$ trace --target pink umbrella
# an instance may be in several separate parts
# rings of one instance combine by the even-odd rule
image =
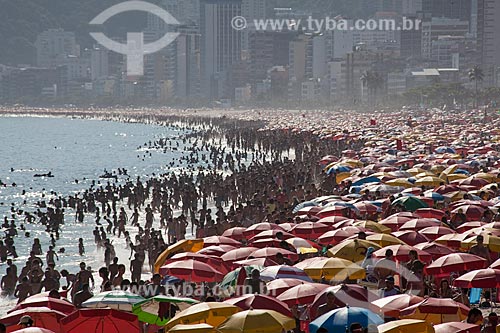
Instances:
[[[281,241],[275,238],[266,238],[264,239],[259,239],[249,243],[252,245],[252,246],[260,249],[268,247],[280,247]]]
[[[457,232],[462,233],[463,233],[472,229],[484,226],[487,223],[480,221],[472,221],[464,223],[457,227]]]
[[[251,310],[255,309],[272,310],[278,312],[288,317],[293,318],[292,314],[288,308],[288,305],[276,299],[276,298],[264,295],[255,294],[247,294],[240,297],[228,299],[223,302],[228,303],[236,306],[244,310]]]
[[[489,266],[489,268],[496,269],[500,269],[500,258],[498,259]]]
[[[335,299],[334,303],[340,307],[344,307],[347,305],[354,307],[365,307],[369,303],[371,298],[376,296],[375,294],[371,294],[365,287],[355,284],[340,284],[342,285],[332,286],[327,288],[320,292],[315,298],[313,302],[310,307],[311,318],[317,318],[317,310],[320,305],[324,304],[327,300],[327,294],[331,291],[334,295]]]
[[[303,222],[298,224],[290,231],[293,235],[304,238],[309,239],[317,239],[321,235],[330,230],[330,226],[321,223],[315,222]]]
[[[260,275],[262,280],[267,281],[284,278],[292,278],[302,280],[309,282],[312,282],[311,278],[301,269],[297,268],[293,266],[281,265],[277,265],[275,266],[271,266],[267,267],[261,271]]]
[[[191,259],[186,260],[173,262],[160,267],[159,273],[163,275],[167,275],[174,276],[181,279],[191,282],[219,282],[224,278],[224,274],[218,270],[208,264]]]
[[[271,266],[278,265],[276,262],[268,258],[256,258],[254,259],[248,259],[236,261],[232,263],[234,269],[235,268],[236,268],[244,266],[254,266],[252,265],[266,267]]]
[[[228,245],[219,245],[217,246],[210,246],[202,249],[196,252],[196,253],[200,254],[209,255],[221,256],[226,253],[232,250],[236,249],[236,247]]]
[[[473,221],[480,220],[483,216],[485,209],[480,206],[470,205],[464,205],[458,207],[451,211],[452,214],[455,214],[461,211],[461,212],[465,214],[467,221]]]
[[[274,230],[269,230],[263,231],[259,233],[253,237],[249,239],[250,243],[261,239],[276,238],[277,233],[281,233],[283,235],[283,239],[286,240],[286,239],[294,237],[294,235],[288,232],[277,229],[272,229]]]
[[[441,210],[436,209],[432,208],[419,208],[421,209],[417,209],[414,213],[423,218],[433,218],[441,220],[442,217],[445,216],[445,212],[444,212]]]
[[[318,238],[318,242],[319,244],[328,245],[333,245],[337,244],[346,239],[356,234],[356,233],[349,232],[345,230],[339,229],[336,230],[328,231],[319,237]]]
[[[278,254],[282,254],[283,256],[288,258],[293,261],[295,261],[299,258],[297,254],[290,251],[284,250],[286,249],[269,247],[268,248],[258,249],[253,252],[249,255],[249,257],[260,258],[269,258],[275,261],[278,255]]]
[[[407,216],[393,215],[391,216],[379,221],[380,224],[390,228],[393,231],[398,231],[401,226],[405,223],[415,218],[415,217],[411,216],[411,217]]]
[[[466,271],[468,270],[485,268],[487,265],[487,260],[481,257],[472,254],[462,253],[453,253],[439,258],[426,267],[425,269],[428,274],[437,274],[448,273],[460,271]]]

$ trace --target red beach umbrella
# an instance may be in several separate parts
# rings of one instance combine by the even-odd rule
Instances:
[[[457,232],[462,233],[463,233],[472,229],[473,229],[485,226],[486,224],[485,222],[479,221],[472,221],[464,223],[457,227]]]
[[[454,286],[462,288],[495,288],[500,286],[500,270],[488,268],[486,269],[481,269],[472,271],[462,275],[453,281]]]
[[[111,309],[81,309],[73,313],[61,320],[64,333],[86,333],[90,332],[94,333],[139,333],[139,322],[136,315]]]
[[[298,224],[290,231],[293,235],[307,239],[311,240],[316,239],[323,234],[331,229],[330,226],[321,223],[315,222],[303,222]]]
[[[262,239],[272,238],[276,238],[276,234],[279,232],[283,235],[283,239],[285,240],[289,238],[295,237],[294,235],[288,232],[277,229],[272,229],[274,230],[269,230],[263,231],[259,233],[253,237],[248,240],[252,242]]]
[[[209,236],[211,237],[207,237],[203,238],[204,243],[204,247],[207,247],[213,245],[226,245],[237,246],[235,247],[241,246],[241,242],[238,241],[232,238],[227,237],[223,236]]]
[[[462,253],[453,253],[437,259],[425,268],[427,274],[438,274],[455,272],[460,271],[464,271],[476,269],[481,269],[487,267],[487,260],[481,257],[472,254]]]
[[[411,246],[413,246],[420,243],[427,242],[430,240],[422,234],[421,234],[416,231],[410,230],[403,230],[405,231],[400,231],[391,233],[392,235],[401,240],[407,244]]]
[[[265,222],[261,223],[258,223],[253,225],[249,227],[243,232],[243,236],[247,239],[249,239],[254,236],[263,231],[270,230],[279,230],[284,231],[284,229],[278,225],[272,223]]]
[[[456,214],[460,211],[466,215],[467,221],[475,221],[480,220],[483,216],[485,209],[480,206],[470,205],[463,205],[458,207],[451,211],[452,214]]]
[[[423,235],[431,240],[434,240],[442,236],[442,235],[451,234],[455,233],[455,231],[449,228],[441,226],[431,226],[433,227],[428,227],[420,230],[419,232]]]
[[[224,278],[224,274],[214,268],[208,264],[198,261],[192,259],[188,259],[188,260],[172,262],[161,267],[159,271],[161,275],[167,275],[174,276],[181,279],[191,282],[216,282],[220,281]]]
[[[432,208],[419,208],[421,209],[417,209],[414,213],[423,218],[434,218],[440,220],[441,220],[442,217],[445,216],[445,212],[444,212],[441,210],[436,209]]]
[[[385,314],[383,315],[389,317],[399,318],[400,311],[408,307],[422,302],[425,298],[409,294],[401,294],[397,295],[381,298],[371,302],[371,303],[377,310],[377,312]]]
[[[273,297],[265,295],[253,294],[247,294],[240,297],[225,300],[224,302],[234,305],[244,310],[258,309],[267,310],[272,310],[280,313],[288,317],[293,318],[292,314],[288,308],[288,305],[280,301]]]
[[[417,231],[428,227],[440,226],[440,221],[436,219],[428,218],[416,218],[418,219],[413,219],[403,224],[399,229],[400,231],[407,230],[413,230]]]
[[[354,307],[365,307],[370,302],[371,298],[375,298],[378,296],[369,292],[365,287],[355,284],[340,284],[342,285],[332,286],[327,288],[320,292],[315,298],[313,302],[310,307],[311,318],[317,318],[317,311],[320,305],[326,303],[327,299],[327,293],[332,292],[334,296],[334,302],[337,306],[341,307],[345,307],[347,305]]]
[[[402,262],[409,260],[409,251],[413,250],[417,251],[417,254],[420,260],[424,262],[429,262],[432,258],[430,254],[426,252],[413,247],[408,245],[391,245],[378,250],[373,253],[374,257],[381,258],[385,257],[386,250],[391,249],[393,253],[395,260]]]
[[[207,247],[195,252],[199,254],[210,255],[218,256],[219,257],[228,252],[232,250],[236,249],[236,247],[228,245],[220,245],[216,246],[212,245],[212,246]]]
[[[66,300],[53,298],[44,296],[36,295],[29,297],[19,304],[14,308],[7,313],[9,313],[18,310],[30,307],[46,307],[52,310],[55,310],[67,314],[71,313],[76,310],[75,306]]]
[[[248,256],[255,251],[259,249],[255,247],[244,247],[242,248],[238,248],[230,251],[226,253],[221,256],[221,259],[226,262],[232,262],[240,260],[247,259]]]
[[[223,232],[222,236],[231,238],[235,240],[240,241],[246,237],[243,236],[243,232],[247,229],[243,227],[234,227],[229,229],[228,229]]]
[[[418,249],[422,250],[430,254],[431,254],[433,260],[435,260],[441,257],[455,252],[454,250],[438,243],[432,242],[427,242],[423,243],[417,244],[414,247]]]
[[[266,267],[271,266],[278,265],[276,262],[268,258],[257,258],[253,259],[248,259],[236,261],[232,263],[234,269],[235,268],[236,268],[244,266],[261,266]]]
[[[11,332],[21,328],[21,327],[17,325],[22,317],[26,315],[30,316],[34,322],[34,326],[44,328],[56,332],[60,332],[61,330],[60,322],[62,318],[66,317],[66,314],[55,310],[50,309],[46,307],[28,307],[11,312],[5,316],[0,319],[0,323],[1,323],[9,327],[7,332]]]
[[[393,231],[398,231],[400,227],[406,223],[407,222],[415,218],[416,217],[402,216],[397,216],[393,215],[391,216],[386,218],[379,221],[380,224],[390,228]]]
[[[305,281],[293,278],[281,278],[283,279],[279,279],[271,281],[267,284],[266,288],[268,292],[271,296],[276,297],[280,295],[284,292],[298,285],[307,284],[311,283]]]
[[[297,254],[290,251],[284,250],[286,249],[269,247],[268,248],[258,249],[248,255],[255,258],[269,258],[275,261],[276,261],[277,255],[280,253],[285,257],[293,261],[295,261],[299,258]]]

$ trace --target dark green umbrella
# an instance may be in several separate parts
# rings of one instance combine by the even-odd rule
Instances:
[[[404,196],[395,200],[390,204],[393,206],[403,206],[404,210],[412,212],[418,209],[423,208],[428,208],[428,204],[423,201],[415,197],[411,196]]]
[[[171,318],[163,318],[159,316],[160,308],[162,303],[167,303],[174,304],[178,307],[180,311],[184,310],[188,308],[192,305],[199,303],[198,301],[190,298],[177,297],[171,296],[159,295],[145,300],[134,305],[132,312],[138,316],[139,321],[146,323],[153,324],[160,326],[164,326]]]

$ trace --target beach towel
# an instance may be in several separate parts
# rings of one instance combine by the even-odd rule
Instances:
[[[475,304],[479,304],[482,292],[482,288],[471,288],[471,289],[469,297],[469,301],[471,305]]]

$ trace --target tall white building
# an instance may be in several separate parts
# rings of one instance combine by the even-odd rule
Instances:
[[[50,29],[39,34],[35,42],[35,44],[37,55],[37,67],[43,67],[52,68],[57,66],[63,64],[68,56],[75,56],[77,57],[81,54],[73,32],[67,32],[62,29]]]
[[[200,29],[202,41],[201,42],[201,50],[202,92],[206,97],[214,99],[220,99],[223,93],[221,87],[223,87],[222,81],[225,77],[224,72],[230,68],[232,64],[240,61],[241,57],[242,32],[232,28],[231,23],[234,16],[241,16],[242,0],[201,0],[201,22]]]

